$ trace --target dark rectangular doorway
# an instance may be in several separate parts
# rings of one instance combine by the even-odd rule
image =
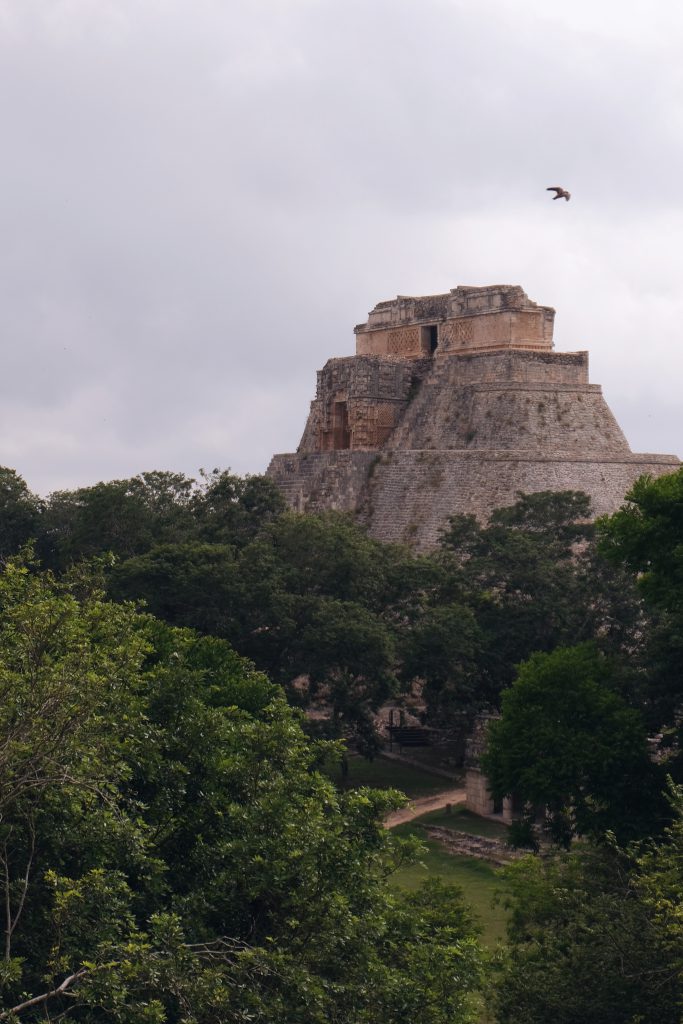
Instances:
[[[333,446],[334,450],[347,449],[350,447],[350,433],[347,404],[346,401],[335,401],[333,409]]]
[[[421,350],[423,354],[434,355],[438,345],[438,324],[426,325],[421,328]]]

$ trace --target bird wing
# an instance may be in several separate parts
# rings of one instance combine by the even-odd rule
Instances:
[[[557,186],[552,186],[554,187],[549,187],[545,190],[550,191],[554,191],[559,195],[564,194],[565,190],[561,187]]]

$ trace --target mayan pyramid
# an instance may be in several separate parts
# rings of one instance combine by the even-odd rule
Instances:
[[[318,374],[317,390],[297,453],[274,455],[267,472],[293,508],[300,511],[341,510],[355,512],[378,539],[408,543],[421,550],[432,548],[453,513],[472,513],[484,521],[492,509],[513,503],[518,492],[575,489],[591,494],[596,515],[615,511],[632,483],[644,473],[656,476],[676,470],[681,463],[674,455],[634,454],[603,397],[600,385],[588,383],[588,352],[554,352],[553,346],[554,309],[531,301],[520,286],[457,287],[445,294],[422,297],[401,296],[376,306],[365,323],[356,327],[356,356],[330,359]]]

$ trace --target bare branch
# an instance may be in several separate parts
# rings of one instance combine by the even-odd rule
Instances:
[[[2,864],[4,880],[5,924],[5,961],[9,962],[11,951],[11,907],[10,890],[9,859],[8,846],[6,841],[3,846],[3,853],[0,859],[0,863]]]
[[[69,976],[56,988],[26,1001],[0,1013],[0,1020],[6,1019],[13,1015],[19,1014],[25,1010],[45,1002],[50,999],[63,994],[87,972],[87,968],[82,968]]]
[[[11,917],[8,921],[8,929],[6,945],[6,959],[9,959],[11,938],[23,911],[28,890],[30,873],[34,858],[35,852],[36,839],[35,826],[32,818],[29,822],[29,827],[31,835],[31,846],[26,868],[22,882],[22,890],[17,909],[13,919]]]

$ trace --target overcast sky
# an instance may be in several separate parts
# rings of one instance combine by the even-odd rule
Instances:
[[[157,468],[195,473],[201,467],[261,473],[274,452],[295,451],[315,389],[315,372],[329,356],[354,353],[353,328],[377,302],[401,294],[435,294],[460,284],[520,283],[533,300],[556,307],[556,349],[590,349],[592,382],[600,383],[634,450],[683,454],[680,408],[683,367],[683,7],[670,0],[578,0],[561,4],[548,0],[0,0],[0,463],[16,468],[39,494]],[[553,202],[544,188],[558,183],[572,191],[572,202]]]

